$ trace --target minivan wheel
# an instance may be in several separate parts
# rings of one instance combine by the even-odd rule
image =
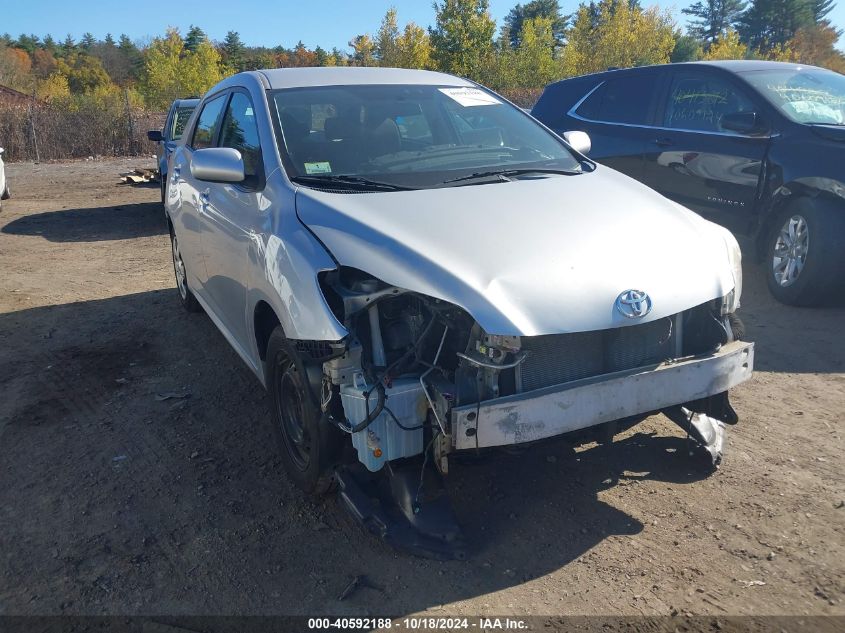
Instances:
[[[773,296],[782,303],[798,306],[813,306],[831,302],[845,263],[845,259],[836,244],[845,234],[845,211],[808,198],[801,198],[792,203],[775,218],[767,245],[766,273],[768,286]]]
[[[199,312],[202,308],[187,285],[187,275],[178,240],[172,229],[170,233],[173,264],[177,288],[182,306],[189,312]]]
[[[268,343],[266,358],[267,366],[267,386],[272,402],[273,427],[284,467],[290,479],[307,494],[322,495],[334,489],[334,470],[341,452],[344,437],[338,430],[321,421],[321,411],[307,383],[306,369],[300,356],[279,325],[272,333]]]

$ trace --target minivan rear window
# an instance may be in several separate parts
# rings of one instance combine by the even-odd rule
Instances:
[[[599,122],[647,125],[650,123],[650,108],[657,86],[657,76],[652,74],[638,75],[629,76],[610,79],[601,84],[576,110],[576,114],[586,119]]]

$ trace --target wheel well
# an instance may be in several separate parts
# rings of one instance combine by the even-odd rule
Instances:
[[[266,355],[267,345],[270,337],[275,328],[281,324],[274,311],[270,305],[263,301],[259,301],[254,310],[254,331],[256,344],[261,360],[266,360]]]

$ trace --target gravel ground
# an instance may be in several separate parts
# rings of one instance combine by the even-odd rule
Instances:
[[[726,458],[720,470],[710,476],[692,467],[681,431],[662,416],[653,417],[606,445],[571,446],[562,440],[456,465],[447,483],[472,549],[467,562],[433,562],[398,553],[362,531],[332,497],[313,503],[287,482],[274,445],[264,391],[205,315],[186,314],[178,305],[157,187],[117,185],[118,173],[153,160],[117,160],[6,166],[12,192],[0,218],[0,614],[412,614],[671,614],[845,614],[845,486],[841,413],[845,404],[845,308],[795,309],[776,304],[766,293],[760,270],[748,263],[742,314],[757,349],[757,373],[732,395],[741,422],[729,430]],[[364,575],[369,582],[343,601],[337,599],[354,576]],[[168,391],[186,396],[165,400],[155,397]]]

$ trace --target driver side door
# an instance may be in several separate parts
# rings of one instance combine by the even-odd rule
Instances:
[[[746,135],[723,129],[719,123],[723,115],[744,112],[762,112],[761,108],[742,87],[721,74],[685,69],[668,71],[670,78],[657,121],[646,148],[644,182],[665,196],[740,234],[747,233],[752,223],[764,162],[769,144],[769,135]]]

